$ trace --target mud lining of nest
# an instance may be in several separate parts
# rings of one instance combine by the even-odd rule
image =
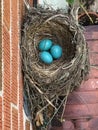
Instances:
[[[24,91],[24,108],[26,113],[28,117],[33,123],[34,128],[38,130],[46,130],[47,127],[51,122],[54,117],[60,115],[62,115],[58,117],[59,122],[63,118],[64,106],[64,105],[67,100],[68,94],[73,91],[76,87],[79,87],[82,81],[88,73],[89,67],[88,54],[88,50],[83,33],[83,32],[75,23],[75,22],[70,15],[65,14],[60,11],[56,11],[47,9],[39,8],[36,9],[32,8],[26,15],[24,18],[24,22],[22,28],[22,41],[20,46],[21,50],[22,68],[23,73]],[[46,65],[40,61],[39,56],[38,44],[43,38],[47,38],[52,40],[55,43],[57,43],[61,45],[63,49],[63,55],[60,59],[55,61],[50,65]],[[61,112],[62,110],[62,113],[58,113]]]

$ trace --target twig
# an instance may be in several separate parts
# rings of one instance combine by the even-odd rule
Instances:
[[[39,112],[38,110],[39,114],[41,112],[49,106],[51,104],[48,103],[47,105],[43,107]],[[55,99],[52,99],[54,100],[51,100],[52,103]]]
[[[98,66],[95,66],[91,65],[89,66],[98,70]]]
[[[81,7],[89,18],[92,23],[93,23],[93,20],[92,19],[86,10],[83,5],[79,2],[80,3],[80,7]]]
[[[37,90],[39,93],[43,95],[45,100],[53,107],[56,109],[58,109],[50,102],[52,101],[48,101],[50,100],[45,96],[44,95],[44,94],[33,82],[27,74],[26,76],[33,85]]]
[[[67,100],[70,90],[69,88],[66,95],[66,101],[65,99],[63,111],[61,117],[61,121],[63,121],[63,116],[65,111]]]
[[[28,10],[32,9],[31,8],[29,4],[26,0],[23,0],[25,5]]]
[[[60,108],[63,104],[66,99],[66,95],[65,97],[62,101],[62,102],[59,106],[58,108],[54,113],[52,117],[47,124],[48,126],[50,123],[53,119],[59,110]]]

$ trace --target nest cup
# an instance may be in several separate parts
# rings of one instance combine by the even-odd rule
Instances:
[[[88,73],[89,69],[88,50],[83,33],[83,32],[80,28],[75,22],[71,16],[63,13],[59,10],[56,11],[47,9],[39,8],[35,9],[33,8],[25,15],[24,20],[22,28],[22,41],[20,46],[21,48],[22,69],[23,73],[24,87],[24,108],[27,115],[29,119],[33,122],[33,126],[38,130],[39,129],[46,130],[47,127],[55,116],[59,113],[60,108],[64,109],[63,108],[64,103],[67,99],[68,94],[73,91],[76,87],[79,87],[82,81]],[[40,41],[46,38],[50,39],[52,40],[54,44],[59,44],[62,48],[63,50],[63,54],[61,58],[57,60],[55,60],[52,64],[48,65],[44,64],[39,58],[39,51],[38,46]],[[61,114],[63,117],[62,113]]]

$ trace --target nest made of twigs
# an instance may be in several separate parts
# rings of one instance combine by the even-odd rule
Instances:
[[[86,74],[88,73],[89,64],[88,59],[88,51],[83,32],[70,15],[65,14],[60,11],[56,11],[47,9],[39,8],[35,9],[33,8],[26,14],[22,28],[22,40],[21,44],[22,64],[23,75],[24,85],[24,105],[25,111],[28,117],[33,121],[33,125],[36,127],[40,129],[44,130],[54,117],[58,113],[60,108],[64,109],[63,108],[63,106],[66,100],[69,93],[73,91],[76,87],[79,87]],[[56,60],[51,64],[49,65],[43,64],[39,58],[39,54],[38,45],[40,41],[41,40],[45,38],[51,39],[55,44],[60,44],[63,49],[63,53],[62,57],[58,60]],[[63,111],[61,115],[61,119],[63,116]]]

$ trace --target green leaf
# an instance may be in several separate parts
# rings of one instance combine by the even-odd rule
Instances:
[[[73,4],[74,2],[74,0],[66,0],[69,4]]]

